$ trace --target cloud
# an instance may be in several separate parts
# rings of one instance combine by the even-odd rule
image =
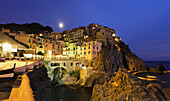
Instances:
[[[170,53],[166,53],[168,54],[162,54],[150,56],[148,57],[153,58],[165,57],[169,57],[170,55]]]
[[[157,48],[155,49],[165,47],[167,48],[170,47],[170,44],[162,44],[164,45],[159,45],[151,46],[143,49],[146,50],[154,49]]]

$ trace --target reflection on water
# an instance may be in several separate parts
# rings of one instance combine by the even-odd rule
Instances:
[[[51,101],[89,101],[92,93],[92,88],[86,88],[72,89],[66,86],[52,86],[51,91]]]
[[[158,80],[159,79],[161,81],[155,81],[157,82],[153,81],[154,82],[159,84],[164,88],[170,88],[170,81],[169,77],[170,79],[170,74],[156,73],[158,74],[154,73],[151,73],[147,74],[149,73],[146,73],[142,74],[137,74],[138,76],[143,77],[147,77],[148,75],[152,76],[156,76]],[[165,81],[165,83],[163,82],[162,81]]]

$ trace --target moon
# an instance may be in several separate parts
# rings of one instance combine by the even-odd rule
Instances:
[[[64,25],[61,21],[59,24],[60,29],[61,28],[65,27],[64,26]]]

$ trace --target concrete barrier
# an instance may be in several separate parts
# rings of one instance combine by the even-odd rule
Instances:
[[[22,77],[22,80],[20,86],[17,88],[13,88],[10,94],[10,96],[8,100],[3,100],[6,101],[34,101],[33,92],[30,86],[30,81],[26,74],[25,73]]]

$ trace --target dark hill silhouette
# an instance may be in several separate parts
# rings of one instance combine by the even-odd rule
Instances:
[[[44,26],[38,23],[37,23],[33,22],[35,23],[30,23],[20,24],[10,23],[4,24],[0,24],[0,28],[4,27],[3,28],[11,29],[13,31],[26,31],[26,33],[35,33],[36,34],[41,32],[42,31],[47,31],[51,32],[54,30],[52,28],[47,25],[48,26]]]

